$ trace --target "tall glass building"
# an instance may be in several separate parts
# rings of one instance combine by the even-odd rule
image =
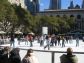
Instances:
[[[35,4],[35,8],[36,12],[39,12],[39,0],[33,0],[33,1]]]
[[[27,8],[32,14],[35,13],[39,12],[39,1],[37,0],[25,0],[25,4],[27,7]]]
[[[61,0],[50,0],[50,9],[53,9],[51,10],[56,9],[61,9]]]
[[[82,9],[84,9],[84,0],[82,2]]]

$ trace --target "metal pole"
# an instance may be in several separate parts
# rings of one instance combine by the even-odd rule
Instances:
[[[55,52],[52,52],[51,55],[51,63],[54,63],[55,58],[54,60],[55,56],[54,58]]]

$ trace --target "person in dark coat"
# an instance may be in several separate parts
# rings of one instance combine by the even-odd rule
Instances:
[[[1,50],[0,53],[0,63],[9,63],[9,56],[10,48],[8,47],[3,47],[5,48]]]
[[[10,46],[11,48],[13,44],[13,47],[15,47],[14,42],[14,38],[15,38],[14,34],[11,34]]]
[[[61,41],[61,37],[59,36],[57,37],[58,45],[59,46],[61,46],[60,39]]]
[[[20,49],[19,48],[15,48],[10,52],[9,63],[21,63],[21,58],[19,54]]]
[[[2,63],[2,59],[3,53],[3,49],[0,49],[0,63]]]
[[[60,61],[62,62],[59,63],[78,63],[78,59],[77,56],[72,54],[72,48],[68,48],[67,50],[67,54],[68,55],[64,54],[60,57]]]

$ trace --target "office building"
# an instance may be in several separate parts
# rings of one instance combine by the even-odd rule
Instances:
[[[84,0],[82,2],[82,9],[84,9]]]
[[[50,0],[50,9],[56,10],[57,9],[61,9],[61,0]]]

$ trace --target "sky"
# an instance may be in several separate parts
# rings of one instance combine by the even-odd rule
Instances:
[[[38,1],[40,2],[40,10],[43,11],[44,9],[48,9],[49,8],[50,0],[42,0]],[[62,10],[63,9],[68,9],[66,8],[70,5],[70,1],[72,0],[62,0],[61,3]],[[73,0],[74,4],[74,5],[79,4],[81,7],[82,1],[83,0]]]

